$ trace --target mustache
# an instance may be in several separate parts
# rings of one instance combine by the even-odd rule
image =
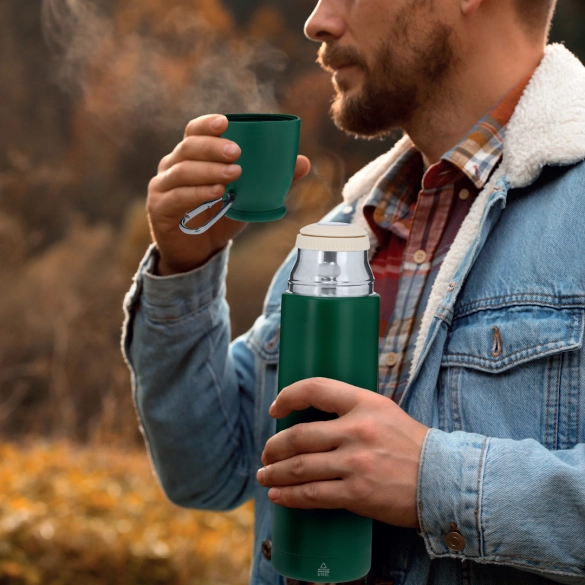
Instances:
[[[334,69],[340,65],[350,63],[355,64],[367,70],[367,66],[364,60],[356,50],[350,47],[341,47],[334,45],[327,45],[324,42],[318,50],[316,62],[324,69],[330,73],[333,73]]]

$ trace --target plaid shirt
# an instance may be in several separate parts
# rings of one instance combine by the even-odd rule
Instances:
[[[375,279],[374,289],[381,297],[381,309],[379,335],[379,392],[398,402],[406,386],[420,324],[432,286],[445,256],[474,200],[502,158],[506,126],[530,78],[529,76],[515,88],[473,128],[466,138],[425,171],[421,152],[412,145],[395,163],[377,183],[364,204],[364,213],[380,244],[371,264]],[[376,575],[370,575],[345,585],[369,585]],[[286,578],[285,585],[324,585]]]
[[[444,258],[473,202],[502,158],[506,126],[528,82],[529,77],[511,91],[496,107],[483,118],[461,142],[425,171],[421,152],[413,146],[403,154],[375,186],[364,205],[364,214],[381,245],[371,263],[375,279],[374,289],[381,296],[381,314],[379,336],[379,370],[380,392],[398,402],[407,384],[418,332],[431,290]]]

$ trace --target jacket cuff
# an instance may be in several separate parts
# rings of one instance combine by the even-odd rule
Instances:
[[[417,491],[417,506],[421,533],[424,539],[427,551],[431,557],[477,558],[481,557],[481,533],[479,523],[479,512],[488,438],[477,434],[461,432],[446,433],[437,429],[431,429],[427,434],[422,448]]]
[[[227,272],[227,263],[232,241],[226,247],[214,255],[202,266],[185,273],[167,276],[158,276],[153,273],[159,256],[159,252],[154,244],[149,247],[140,265],[131,288],[125,297],[124,306],[128,314],[139,303],[146,316],[154,320],[176,320],[192,314],[209,304],[214,300],[223,296],[225,292],[225,279]]]

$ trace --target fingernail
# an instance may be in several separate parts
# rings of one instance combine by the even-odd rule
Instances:
[[[234,143],[231,143],[226,145],[223,149],[223,153],[227,156],[231,157],[234,156],[240,152],[240,149],[238,145]]]
[[[278,499],[280,496],[280,489],[278,488],[270,488],[270,490],[268,492],[268,497],[272,500],[278,500]]]
[[[263,483],[265,474],[265,472],[264,468],[260,468],[257,472],[257,479],[259,483]]]
[[[230,165],[225,165],[223,170],[223,174],[226,176],[234,176],[237,172],[240,167],[237,165],[232,164]]]
[[[271,405],[268,412],[271,413],[274,411],[275,404],[276,400],[271,404]]]
[[[218,130],[223,126],[225,118],[225,116],[217,116],[211,123],[211,128],[214,130]]]

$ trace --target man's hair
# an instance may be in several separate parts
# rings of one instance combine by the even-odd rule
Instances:
[[[557,0],[513,0],[521,22],[525,24],[528,29],[532,32],[546,30],[547,35],[549,30],[552,16]]]

